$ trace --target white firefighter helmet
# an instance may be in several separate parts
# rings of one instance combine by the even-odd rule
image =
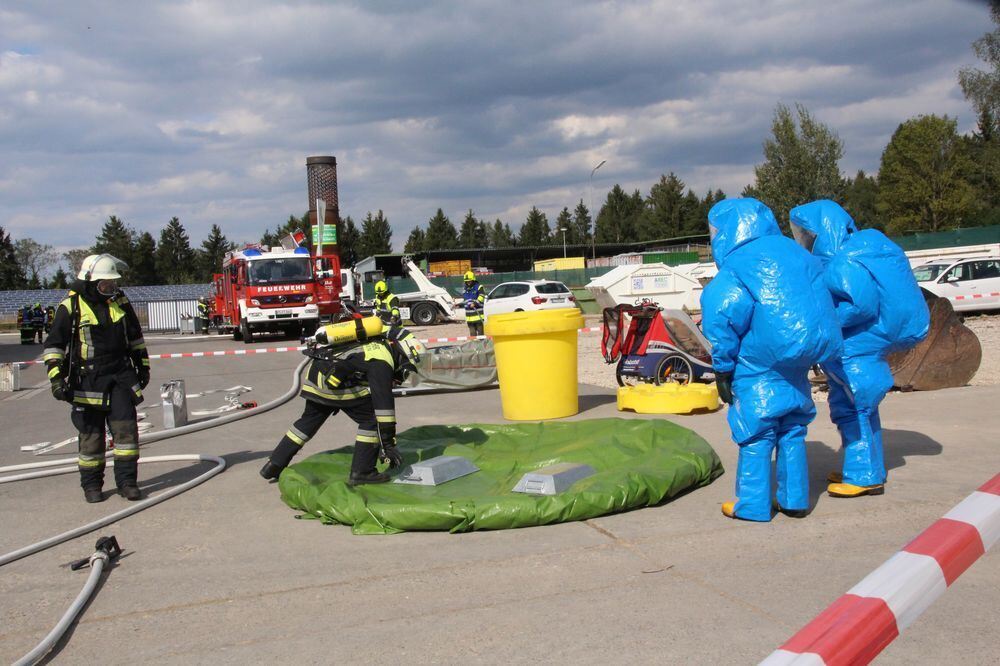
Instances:
[[[127,266],[124,262],[109,254],[97,254],[87,256],[83,261],[79,272],[77,278],[85,281],[116,280],[121,278],[120,270],[124,270]]]

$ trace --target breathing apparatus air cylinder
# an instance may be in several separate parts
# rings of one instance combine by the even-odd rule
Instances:
[[[368,339],[383,335],[383,324],[380,318],[376,316],[367,317],[354,319],[338,323],[326,325],[317,331],[316,336],[317,342],[334,346],[354,342],[364,342]]]

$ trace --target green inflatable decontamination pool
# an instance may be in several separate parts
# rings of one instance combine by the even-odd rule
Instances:
[[[436,486],[390,483],[352,487],[347,484],[353,447],[316,454],[284,470],[278,483],[283,501],[289,506],[325,523],[351,525],[354,534],[389,534],[416,530],[460,532],[533,526],[586,519],[630,509],[653,506],[689,490],[709,484],[724,472],[721,462],[711,446],[692,431],[663,419],[610,419],[508,424],[431,425],[413,428],[397,435],[405,466],[442,455],[463,457],[481,470]],[[556,463],[589,464],[596,472],[555,495],[535,495],[512,492],[522,475]]]

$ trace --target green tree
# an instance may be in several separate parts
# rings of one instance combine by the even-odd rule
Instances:
[[[217,224],[212,224],[208,235],[197,252],[198,266],[197,280],[201,282],[211,282],[213,274],[220,272],[226,253],[234,249],[235,244],[229,241]]]
[[[131,267],[133,260],[133,255],[135,243],[135,231],[117,216],[111,215],[102,228],[101,232],[97,237],[94,245],[90,253],[97,254],[107,253],[123,261]]]
[[[381,209],[373,216],[370,210],[363,222],[358,247],[359,256],[363,258],[380,254],[386,254],[391,253],[392,249],[391,241],[392,231],[388,221]]]
[[[573,223],[573,218],[567,206],[560,211],[552,231],[552,240],[554,244],[560,245],[564,243],[568,245],[577,244],[583,241],[577,239],[576,234],[576,228]]]
[[[888,233],[895,234],[917,231],[940,231],[959,227],[967,216],[976,212],[975,190],[968,179],[974,169],[967,146],[957,135],[955,119],[930,115],[907,120],[898,127],[883,153],[879,173],[879,186],[876,198],[876,209]]]
[[[661,175],[660,180],[651,187],[649,195],[646,199],[643,213],[640,219],[637,231],[638,236],[637,240],[650,240],[676,237],[680,235],[685,214],[685,199],[684,194],[685,184],[671,171],[668,175]]]
[[[488,232],[485,224],[476,217],[471,209],[467,213],[464,219],[459,232],[459,247],[464,248],[482,248],[487,246],[488,242]]]
[[[198,270],[195,252],[191,247],[187,233],[177,217],[173,217],[162,231],[156,251],[156,259],[155,263],[158,275],[168,284],[186,284],[191,282]]]
[[[69,287],[70,277],[63,268],[62,266],[59,266],[55,272],[52,278],[49,282],[49,288],[54,289],[66,289]]]
[[[157,273],[156,262],[156,244],[152,234],[147,231],[139,234],[135,244],[133,255],[133,262],[130,266],[129,277],[130,284],[137,285],[155,285],[164,283]]]
[[[454,225],[447,216],[444,215],[443,210],[439,208],[433,217],[429,220],[427,230],[425,236],[425,250],[452,249],[457,247],[457,232]]]
[[[15,244],[11,241],[11,237],[0,226],[0,290],[11,290],[23,288],[26,283],[24,271],[18,261],[15,249]]]
[[[574,236],[581,243],[589,243],[591,239],[591,230],[592,220],[589,210],[581,198],[574,210],[573,218]]]
[[[87,256],[91,254],[91,250],[87,248],[78,248],[63,252],[62,256],[69,269],[70,279],[75,279],[79,271],[83,261]]]
[[[19,264],[28,277],[28,288],[41,288],[42,281],[51,270],[58,260],[59,255],[51,245],[41,244],[30,238],[21,238],[14,243],[15,253]]]
[[[989,133],[994,135],[997,128],[996,122],[1000,117],[1000,2],[993,0],[990,4],[991,17],[996,27],[990,32],[984,35],[972,44],[974,54],[988,66],[988,70],[981,70],[971,66],[963,68],[959,71],[959,82],[965,96],[972,104],[980,118],[981,124],[985,121]]]
[[[423,252],[425,248],[425,233],[419,225],[411,230],[404,247],[404,254],[413,254]]]
[[[597,216],[596,225],[596,242],[601,243],[612,243],[631,242],[637,240],[637,228],[645,206],[645,201],[638,189],[631,196],[625,193],[619,184],[615,184],[609,193]]]
[[[508,224],[504,224],[498,217],[489,230],[489,247],[494,248],[501,248],[512,247],[517,244],[516,237]]]
[[[838,164],[843,154],[843,144],[837,135],[823,124],[814,119],[803,105],[796,103],[797,123],[787,105],[778,104],[772,125],[772,137],[763,142],[765,162],[755,167],[755,183],[744,190],[744,196],[753,196],[769,206],[784,230],[788,230],[788,212],[795,206],[819,199],[840,199],[842,180]]]
[[[852,217],[859,228],[873,228],[885,230],[878,216],[876,208],[876,202],[878,190],[878,182],[874,176],[868,176],[863,170],[859,170],[854,178],[847,178],[844,183],[843,206]]]
[[[525,221],[519,231],[518,241],[518,245],[528,247],[546,245],[550,243],[551,237],[550,230],[547,218],[545,214],[533,206],[529,212]]]
[[[358,256],[358,246],[360,239],[360,233],[352,217],[348,216],[347,218],[342,220],[339,226],[338,245],[339,254],[342,266],[351,267],[355,265],[359,259],[364,258]]]

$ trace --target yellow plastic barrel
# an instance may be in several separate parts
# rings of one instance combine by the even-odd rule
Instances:
[[[578,330],[585,322],[578,308],[561,309],[491,315],[485,324],[485,333],[493,338],[501,397],[503,417],[510,420],[535,420],[559,418],[575,414],[579,411],[578,400],[577,360]]]

